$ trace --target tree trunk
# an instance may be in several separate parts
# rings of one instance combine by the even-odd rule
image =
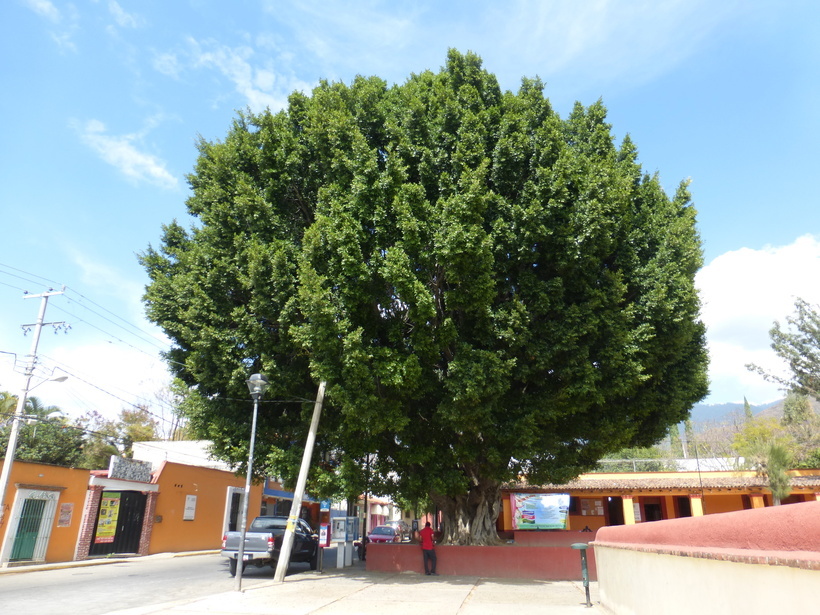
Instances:
[[[495,545],[500,543],[496,528],[496,522],[501,510],[500,484],[494,481],[476,481],[466,494],[453,497],[431,492],[431,499],[441,513],[442,527],[441,543],[456,545]]]

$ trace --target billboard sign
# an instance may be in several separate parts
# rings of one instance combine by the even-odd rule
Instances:
[[[510,493],[510,501],[513,526],[513,530],[566,530],[567,526],[570,498],[569,494],[544,494],[522,493]]]

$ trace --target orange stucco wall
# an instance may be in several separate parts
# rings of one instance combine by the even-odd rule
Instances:
[[[703,498],[703,507],[705,515],[717,514],[727,512],[739,511],[744,509],[743,499],[741,494],[728,494],[724,495],[705,495]]]
[[[230,472],[166,462],[156,472],[154,482],[160,486],[148,553],[173,552],[187,550],[208,550],[220,548],[227,501],[228,486],[244,488],[245,479]],[[251,490],[248,515],[250,520],[258,515],[261,506],[262,484],[253,484]],[[186,499],[188,495],[196,496],[195,514],[193,520],[184,520]]]
[[[0,534],[4,536],[10,519],[9,514],[19,485],[35,489],[53,490],[58,487],[59,495],[57,508],[45,557],[46,562],[72,561],[81,522],[89,478],[89,471],[42,464],[15,461],[12,467],[8,491],[3,506],[7,512]]]
[[[600,516],[594,515],[595,516],[570,515],[567,529],[580,531],[587,527],[591,530],[594,531],[606,525],[604,516]]]

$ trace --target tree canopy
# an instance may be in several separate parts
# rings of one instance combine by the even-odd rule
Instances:
[[[575,107],[564,120],[552,109],[540,80],[524,78],[517,92],[504,92],[476,55],[451,51],[440,72],[424,71],[393,87],[376,77],[358,77],[350,84],[323,82],[309,94],[294,92],[285,111],[239,114],[223,141],[201,141],[187,206],[195,225],[167,224],[159,248],[149,247],[140,258],[151,279],[145,297],[148,314],[174,342],[168,365],[196,394],[186,407],[193,429],[213,441],[216,453],[240,466],[247,455],[251,405],[244,382],[252,372],[266,373],[272,384],[259,416],[260,472],[289,476],[297,466],[312,398],[320,379],[328,382],[319,448],[337,460],[332,470],[352,493],[363,488],[365,458],[372,491],[399,494],[411,502],[430,498],[444,516],[445,540],[466,544],[493,541],[500,485],[508,481],[565,481],[590,468],[607,452],[658,442],[707,393],[705,341],[694,277],[703,259],[686,182],[669,198],[656,175],[644,174],[629,136],[616,147],[603,103]]]
[[[30,396],[25,400],[24,417],[21,421],[15,456],[18,460],[72,467],[79,467],[83,458],[83,433],[70,425],[57,406],[45,406],[37,396]],[[11,425],[17,398],[5,392],[0,399],[4,400],[13,400],[14,404],[6,403],[7,411],[3,417],[0,427],[0,457],[6,457]]]
[[[19,432],[19,438],[15,454],[17,460],[91,469],[103,469],[108,467],[111,455],[131,457],[134,442],[157,439],[158,422],[146,407],[138,406],[122,410],[117,420],[107,419],[96,411],[89,411],[71,423],[58,407],[45,405],[37,396],[27,397]],[[0,458],[4,457],[7,451],[10,430],[18,397],[7,392],[0,392]]]

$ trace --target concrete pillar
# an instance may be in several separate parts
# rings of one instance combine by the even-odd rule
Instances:
[[[624,525],[635,525],[635,517],[633,503],[633,499],[632,495],[623,495],[622,498],[623,507]]]
[[[665,519],[670,519],[677,518],[675,507],[675,500],[673,496],[664,496],[663,500],[664,500]]]
[[[765,496],[762,494],[750,494],[750,500],[752,509],[761,508],[765,508]]]
[[[690,503],[691,513],[692,517],[696,517],[703,516],[704,514],[702,498],[701,494],[690,494]]]

